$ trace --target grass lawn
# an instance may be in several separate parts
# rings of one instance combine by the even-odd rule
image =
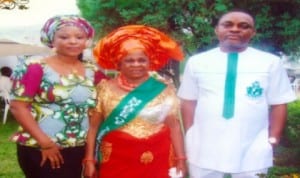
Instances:
[[[16,131],[17,125],[16,120],[12,119],[10,114],[9,112],[8,118],[6,124],[2,124],[2,122],[3,112],[0,112],[1,113],[0,118],[1,116],[0,131],[0,178],[24,178],[24,176],[20,169],[17,161],[16,152],[16,147],[15,143],[9,141],[9,139],[13,132]]]

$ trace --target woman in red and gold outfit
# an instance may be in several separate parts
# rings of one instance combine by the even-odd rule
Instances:
[[[129,25],[117,29],[99,41],[93,51],[99,65],[106,69],[117,70],[119,73],[115,79],[108,80],[104,80],[97,85],[98,99],[96,107],[89,112],[90,118],[90,127],[88,132],[86,153],[83,162],[85,168],[84,173],[84,177],[91,177],[98,173],[97,177],[106,178],[168,178],[168,170],[172,167],[176,167],[178,173],[181,172],[185,175],[187,170],[182,131],[179,118],[179,101],[176,96],[175,91],[175,87],[157,74],[151,74],[151,71],[155,71],[163,67],[169,59],[182,60],[184,55],[177,43],[161,32],[151,27],[139,25]],[[95,151],[99,162],[99,171],[95,167]]]

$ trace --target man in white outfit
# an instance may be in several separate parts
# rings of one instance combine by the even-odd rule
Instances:
[[[187,63],[179,90],[177,95],[181,98],[183,122],[186,133],[186,146],[190,178],[222,178],[229,173],[234,178],[257,178],[260,173],[267,174],[268,168],[273,165],[272,147],[278,144],[287,116],[287,103],[297,99],[291,87],[288,77],[277,56],[247,46],[255,34],[254,19],[250,14],[240,10],[234,10],[222,15],[215,28],[215,32],[219,40],[219,46],[208,51],[192,56]]]

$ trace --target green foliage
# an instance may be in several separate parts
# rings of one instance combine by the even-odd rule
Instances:
[[[300,101],[298,100],[294,102],[289,104],[288,107],[288,118],[284,132],[283,139],[284,145],[290,147],[296,147],[300,148]]]
[[[0,177],[3,178],[23,178],[24,176],[20,169],[18,165],[16,154],[16,148],[15,143],[12,143],[9,139],[13,132],[16,131],[17,126],[15,121],[12,118],[10,114],[9,113],[7,122],[5,125],[1,123],[0,124],[0,173]],[[3,113],[1,111],[1,117]]]
[[[283,49],[290,49],[291,51],[291,55],[295,61],[296,59],[296,58],[300,56],[300,38],[299,34],[300,28],[300,20],[295,18],[288,13],[284,13],[281,17],[282,20],[276,24],[278,28],[279,29],[277,34],[280,36],[284,36],[285,37],[284,41],[290,41],[287,43],[283,43]]]
[[[284,175],[290,175],[297,174],[299,177],[300,175],[300,123],[300,100],[296,101],[288,104],[288,117],[282,138],[279,146],[275,148],[274,153],[274,164],[278,166],[271,169],[269,174],[271,175],[270,178],[275,178],[280,177]]]
[[[255,0],[251,1],[243,0],[173,0],[83,0],[77,0],[77,4],[81,12],[82,16],[88,19],[96,29],[97,33],[96,39],[100,38],[116,28],[128,24],[140,24],[149,25],[157,28],[172,36],[181,43],[188,56],[198,51],[202,51],[217,45],[217,40],[214,34],[213,28],[217,18],[225,12],[233,8],[240,8],[245,9],[253,14],[256,20],[257,34],[253,40],[252,45],[265,50],[275,53],[281,51],[288,55],[292,55],[295,59],[300,56],[300,13],[297,12],[300,5],[300,0],[271,0],[267,1],[263,0]]]
[[[276,166],[272,168],[269,171],[267,178],[298,178],[300,175],[300,170],[299,168],[287,167],[280,167]]]

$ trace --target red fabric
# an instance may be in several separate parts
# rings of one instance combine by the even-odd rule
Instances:
[[[120,60],[131,51],[137,49],[142,49],[150,59],[150,70],[157,70],[163,67],[170,59],[179,61],[183,60],[184,56],[183,52],[179,44],[168,36],[162,32],[154,28],[148,26],[140,25],[128,25],[119,28],[113,31],[100,40],[93,49],[93,53],[95,57],[96,61],[102,68],[107,69],[118,69],[118,65]]]
[[[105,74],[100,71],[96,71],[98,72],[95,72],[94,83],[94,85],[96,85],[103,79],[109,79]]]
[[[25,96],[32,97],[36,95],[36,93],[42,92],[41,91],[40,84],[42,80],[43,72],[42,66],[40,64],[36,63],[28,65],[28,68],[26,72],[20,82],[20,83],[24,85],[25,88],[24,93],[23,95]],[[14,86],[12,87],[16,87],[15,84],[16,84],[14,80]]]
[[[126,133],[119,131],[113,131],[109,133],[103,138],[102,143],[108,142],[111,143],[111,151],[110,156],[107,162],[102,162],[100,165],[99,178],[169,178],[168,174],[168,170],[171,166],[170,158],[171,150],[171,143],[169,129],[165,127],[160,132],[148,138],[138,139]],[[152,162],[146,164],[141,162],[141,155],[146,152],[150,152],[153,154],[153,158]]]

